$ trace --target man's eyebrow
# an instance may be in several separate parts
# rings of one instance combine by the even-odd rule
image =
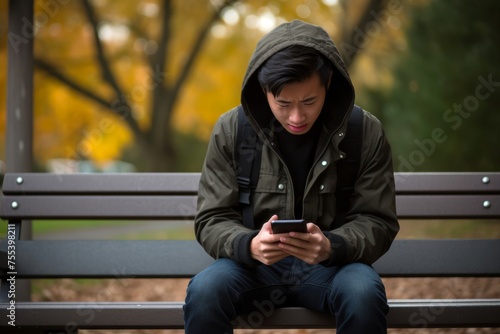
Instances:
[[[286,99],[278,97],[276,97],[275,100],[276,102],[281,103],[290,103],[290,101]]]
[[[316,96],[313,96],[309,97],[301,101],[302,102],[310,102],[316,99],[318,97]]]
[[[281,103],[290,103],[290,101],[286,99],[278,97],[276,97],[275,100],[276,102]],[[318,96],[310,96],[312,97],[308,97],[303,100],[299,101],[302,102],[310,102],[318,98],[316,97]]]

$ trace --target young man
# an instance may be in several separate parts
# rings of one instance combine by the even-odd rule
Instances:
[[[214,128],[206,156],[199,187],[198,213],[195,220],[196,239],[216,261],[192,279],[188,287],[184,312],[186,333],[233,333],[232,321],[251,324],[251,319],[237,318],[242,314],[258,311],[260,305],[272,303],[273,309],[285,306],[300,306],[329,313],[337,320],[337,333],[385,333],[388,307],[383,282],[370,265],[388,250],[399,229],[396,216],[391,151],[379,121],[365,111],[363,117],[363,139],[360,166],[355,185],[354,196],[342,224],[335,223],[336,203],[337,162],[347,154],[339,150],[339,144],[344,137],[354,102],[354,90],[346,69],[333,42],[322,28],[299,21],[294,21],[279,26],[261,39],[251,59],[242,86],[241,105],[252,126],[263,141],[259,178],[251,199],[254,219],[252,228],[243,226],[237,179],[236,138],[238,117],[236,108],[221,116]],[[270,221],[277,219],[304,218],[307,222],[307,233],[296,232],[273,234]]]

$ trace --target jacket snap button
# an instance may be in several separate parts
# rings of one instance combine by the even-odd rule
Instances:
[[[325,186],[323,185],[321,185],[320,188],[320,190],[324,190]]]
[[[323,161],[321,162],[322,166],[326,166],[327,165],[327,161]]]
[[[278,187],[279,190],[283,190],[284,189],[284,185],[283,184],[279,184]]]

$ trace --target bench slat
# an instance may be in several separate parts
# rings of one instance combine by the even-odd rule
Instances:
[[[200,173],[117,173],[101,174],[97,173],[87,174],[20,173],[7,173],[4,178],[3,191],[7,194],[32,194],[36,193],[51,194],[82,194],[95,193],[99,194],[108,193],[118,194],[122,193],[131,194],[135,193],[166,194],[197,194]],[[500,189],[500,172],[443,173],[395,173],[396,192],[410,194],[427,193],[448,193],[461,194],[498,193]],[[20,177],[24,180],[20,184],[16,181]],[[483,182],[484,177],[488,177],[488,183]]]
[[[214,261],[208,256],[197,242],[193,240],[122,240],[36,240],[34,241],[16,241],[16,263],[17,277],[22,278],[172,278],[182,278],[191,277]],[[500,276],[500,257],[484,256],[484,254],[500,254],[500,240],[439,239],[440,240],[396,240],[387,254],[374,264],[374,268],[384,277],[457,277],[480,276]],[[449,260],[454,258],[460,258],[459,262]]]
[[[1,211],[2,218],[33,219],[139,219],[192,219],[196,213],[196,196],[160,196],[146,195],[138,197],[133,195],[113,196],[69,196],[65,195],[23,196],[8,195],[3,197]],[[398,195],[396,199],[398,217],[402,219],[431,218],[500,218],[500,195],[436,195],[432,196],[420,195]],[[485,208],[484,201],[489,201],[491,207]],[[11,207],[13,202],[18,203],[16,208]]]
[[[396,192],[402,194],[416,194],[420,193],[435,194],[439,193],[460,194],[496,193],[500,192],[500,172],[468,172],[456,173],[434,172],[428,173],[395,173]],[[482,181],[487,176],[487,183]]]
[[[182,278],[191,277],[212,263],[213,259],[208,255],[196,241],[191,240],[54,240],[18,240],[16,244],[16,265],[17,277],[22,278]]]
[[[432,219],[438,218],[447,219],[473,219],[478,218],[489,219],[500,218],[500,195],[397,195],[396,200],[397,214],[399,219],[417,219],[421,218]],[[487,200],[489,204],[489,208],[484,206]]]
[[[87,194],[91,193],[104,194],[160,194],[183,195],[187,194],[196,195],[198,190],[198,186],[200,175],[199,173],[119,173],[101,174],[97,173],[87,174],[83,173],[79,174],[30,173],[7,173],[4,178],[3,191],[6,194]],[[18,177],[22,178],[22,183],[18,182]]]
[[[493,254],[500,254],[500,239],[439,239],[411,240],[404,239],[395,241],[388,252],[374,264],[374,268],[384,277],[458,277],[463,276],[496,277],[500,276],[500,257]]]
[[[77,196],[53,195],[31,196],[4,196],[2,200],[1,212],[3,217],[7,218],[28,219],[124,219],[142,219],[146,220],[163,219],[184,219],[193,218],[196,212],[196,196],[160,196],[146,195],[138,197],[133,195],[121,196]],[[13,202],[17,203],[16,208],[11,207]]]
[[[32,328],[62,328],[61,323],[65,323],[67,330],[73,326],[82,329],[179,329],[183,328],[182,302],[122,302],[118,303],[96,302],[84,302],[80,303],[68,302],[17,302],[16,307],[16,326],[27,329]],[[393,328],[404,327],[425,328],[459,327],[498,327],[498,314],[500,314],[500,301],[484,299],[470,300],[471,299],[453,300],[389,300],[388,327]],[[295,329],[304,328],[333,328],[336,322],[330,316],[314,311],[296,307],[289,307],[273,310],[266,314],[256,312],[249,315],[243,315],[234,321],[235,326],[241,328],[291,328]],[[7,319],[8,312],[4,306],[0,308],[0,318]]]

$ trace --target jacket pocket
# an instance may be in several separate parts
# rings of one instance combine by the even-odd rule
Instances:
[[[308,196],[305,201],[305,214],[310,215],[312,221],[315,221],[317,225],[324,229],[329,229],[335,217],[336,207],[336,178],[330,173],[317,180],[317,181],[311,192],[311,196]],[[309,211],[308,207],[311,207],[315,212]]]
[[[255,226],[260,226],[268,220],[272,215],[277,214],[282,219],[287,219],[292,217],[287,209],[287,194],[293,190],[289,189],[289,185],[286,179],[278,174],[265,173],[261,172],[256,187],[253,191],[251,202],[253,206],[255,221]]]

